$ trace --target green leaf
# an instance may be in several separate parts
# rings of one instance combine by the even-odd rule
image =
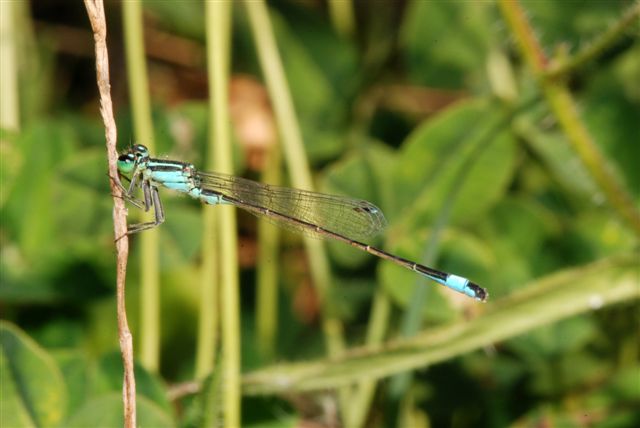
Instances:
[[[419,127],[408,137],[401,150],[395,163],[394,185],[396,210],[403,210],[403,214],[419,224],[428,224],[444,206],[447,199],[454,198],[451,222],[470,223],[481,217],[505,191],[516,166],[515,140],[506,127],[506,115],[492,107],[487,100],[477,99],[458,104]]]
[[[112,239],[113,232],[112,213],[112,200],[109,187],[108,179],[106,175],[107,167],[104,150],[97,148],[82,150],[77,150],[74,155],[62,161],[56,170],[51,189],[51,201],[64,201],[64,204],[59,204],[52,217],[55,223],[56,230],[61,232],[57,238],[66,243],[71,251],[76,250],[84,252],[95,251],[96,239],[106,241]]]
[[[67,400],[67,393],[62,375],[57,365],[50,356],[22,331],[12,324],[5,321],[0,321],[0,371],[2,378],[0,384],[2,399],[2,410],[0,414],[0,421],[2,426],[36,427],[53,427],[58,425],[65,415]]]
[[[90,397],[89,364],[87,356],[82,354],[79,350],[75,350],[54,351],[52,353],[61,369],[67,387],[68,395],[68,414],[74,414]]]
[[[611,214],[608,210],[596,211],[591,210],[579,213],[570,225],[567,237],[567,246],[573,247],[571,253],[581,259],[589,260],[613,255],[618,253],[623,249],[631,250],[637,246],[637,240],[630,234],[628,229],[624,223],[612,221]]]
[[[484,2],[468,2],[462,7],[454,2],[413,1],[409,4],[401,30],[401,38],[410,79],[414,82],[423,85],[439,87],[458,88],[470,82],[477,82],[484,78],[484,68],[478,66],[486,61],[492,35],[490,30],[496,20],[494,4]]]
[[[0,298],[16,301],[42,302],[57,299],[73,299],[75,294],[68,292],[69,277],[80,276],[96,285],[94,267],[104,262],[104,252],[112,248],[111,211],[105,160],[98,149],[81,149],[76,129],[66,122],[40,121],[25,129],[16,144],[20,151],[22,161],[0,216],[6,241],[2,245],[3,255],[0,259],[1,282],[0,287]],[[85,295],[97,292],[96,287],[87,287],[82,290]]]
[[[507,197],[499,202],[485,217],[478,228],[487,247],[487,254],[491,254],[492,262],[487,267],[489,271],[498,273],[487,279],[492,285],[492,290],[501,294],[509,290],[514,290],[520,287],[524,283],[541,274],[549,273],[558,267],[552,253],[545,250],[549,243],[561,238],[562,227],[556,216],[539,202],[528,198],[516,197]]]
[[[571,147],[565,136],[555,131],[541,130],[532,124],[530,115],[522,115],[516,122],[516,129],[536,155],[543,163],[558,183],[574,198],[579,198],[592,204],[601,202],[604,197],[595,182]]]
[[[608,163],[606,167],[616,172],[620,180],[626,184],[626,188],[635,196],[636,202],[640,201],[640,172],[637,165],[640,154],[640,145],[633,143],[640,128],[638,122],[640,115],[640,92],[637,88],[637,73],[640,69],[637,64],[637,59],[640,54],[640,47],[636,44],[635,48],[630,50],[623,56],[619,58],[608,68],[602,69],[598,75],[591,82],[580,103],[582,114],[594,141],[598,144],[605,156]],[[630,71],[634,73],[632,78],[625,69],[629,67],[626,63],[635,63],[635,69]],[[628,85],[636,84],[635,95],[633,87],[625,88],[624,83]]]
[[[627,367],[622,370],[609,380],[608,384],[601,390],[595,393],[598,394],[605,394],[609,397],[617,397],[621,399],[630,401],[635,400],[636,402],[640,401],[640,390],[637,382],[640,377],[640,367],[637,363],[633,366]]]
[[[54,243],[56,231],[55,223],[53,218],[42,214],[49,211],[56,202],[53,198],[52,186],[54,182],[56,170],[72,149],[75,141],[74,131],[68,126],[51,121],[43,121],[35,124],[31,127],[25,129],[16,145],[21,148],[22,168],[15,178],[12,194],[8,194],[2,217],[3,224],[11,230],[10,236],[19,244],[20,250],[31,263],[43,264],[42,253],[48,251],[49,247],[43,244]],[[41,144],[44,140],[48,144]]]
[[[65,427],[73,428],[100,427],[118,427],[122,426],[124,421],[122,393],[113,392],[101,396],[88,401],[74,414],[65,422]],[[136,396],[137,406],[137,427],[161,428],[166,427],[175,427],[176,425],[169,414],[151,401],[142,396]]]
[[[453,107],[421,126],[408,137],[395,162],[393,181],[396,210],[390,212],[391,225],[387,234],[387,247],[392,253],[420,263],[424,259],[427,245],[437,245],[430,241],[441,230],[429,228],[436,221],[441,224],[468,225],[478,223],[505,193],[515,171],[516,159],[516,144],[506,125],[507,115],[489,107],[491,103],[485,100],[472,100]],[[495,263],[489,245],[468,235],[469,245],[452,245],[448,255],[453,263],[434,263],[439,270],[447,270],[480,283]],[[406,304],[413,296],[413,288],[423,286],[426,281],[412,273],[387,263],[382,266],[381,277],[385,288],[398,303]],[[433,318],[443,320],[452,315],[437,297],[426,306]],[[466,234],[453,227],[445,227],[446,235],[462,239]],[[442,218],[443,212],[450,207],[448,218]]]

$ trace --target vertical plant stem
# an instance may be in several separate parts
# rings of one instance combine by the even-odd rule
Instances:
[[[297,188],[309,190],[313,189],[311,174],[304,150],[301,133],[280,57],[276,44],[267,9],[263,0],[245,2],[261,66],[263,71],[271,101],[273,104],[282,141],[285,158],[291,178],[292,184]],[[332,317],[332,311],[328,307],[330,303],[327,298],[329,294],[330,277],[328,261],[321,241],[313,238],[305,238],[305,243],[309,256],[313,278],[325,308],[324,330],[326,335],[330,355],[335,356],[341,353],[344,349],[344,343],[341,323],[336,319]]]
[[[122,2],[122,9],[124,25],[124,36],[129,90],[132,107],[134,130],[136,139],[148,147],[151,153],[155,153],[155,148],[148,87],[146,60],[144,49],[143,36],[142,3],[136,0]],[[140,339],[140,360],[144,367],[153,372],[157,372],[159,366],[160,330],[159,268],[158,264],[159,242],[159,231],[156,227],[140,234],[140,267],[141,283],[140,310],[141,318]],[[151,213],[146,213],[143,221],[151,221]]]
[[[618,180],[611,167],[597,146],[580,117],[571,93],[564,82],[558,79],[544,78],[548,62],[528,21],[525,13],[518,2],[514,0],[500,0],[501,11],[506,22],[514,36],[522,54],[541,86],[546,99],[559,124],[576,153],[599,186],[618,215],[629,224],[636,234],[640,237],[640,213],[636,208],[631,197]]]
[[[355,23],[353,5],[352,0],[329,0],[328,3],[330,15],[333,25],[339,34],[346,37],[350,37],[354,33]]]
[[[298,123],[279,52],[277,47],[266,4],[263,0],[244,1],[259,59],[275,114],[283,145],[283,150],[292,183],[295,187],[307,190],[313,189],[310,170],[304,150],[300,128]],[[344,353],[345,347],[342,323],[335,316],[330,297],[330,289],[331,279],[328,259],[322,241],[308,237],[304,237],[313,279],[322,303],[323,317],[322,323],[329,355],[336,357]],[[343,412],[347,411],[348,391],[343,388],[340,393]]]
[[[231,206],[221,206],[216,208],[217,212],[219,245],[221,290],[222,328],[222,352],[224,376],[224,418],[226,426],[235,427],[241,426],[240,418],[241,409],[240,372],[241,365],[240,342],[239,287],[236,224],[235,209]],[[228,106],[229,85],[231,14],[231,2],[222,1],[208,2],[205,5],[207,45],[207,63],[209,86],[210,114],[209,153],[208,162],[212,162],[215,171],[229,174],[233,174],[233,167],[230,128],[230,118]]]
[[[373,306],[367,331],[367,335],[365,344],[373,349],[375,349],[381,345],[384,339],[388,325],[391,306],[387,293],[383,289],[378,289],[374,295]],[[356,428],[365,426],[366,420],[376,388],[377,381],[372,380],[362,382],[358,384],[351,401],[351,410],[348,414],[349,420],[345,421],[345,426]]]
[[[126,313],[125,286],[128,252],[128,244],[126,210],[121,191],[114,181],[110,180],[111,191],[113,196],[114,208],[113,214],[114,224],[114,234],[116,241],[117,267],[117,303],[118,333],[124,369],[123,387],[124,427],[129,428],[136,428],[136,390],[134,372],[132,335],[129,329]],[[85,0],[85,4],[94,35],[96,60],[97,84],[99,89],[101,106],[101,113],[105,127],[106,145],[110,177],[117,177],[117,132],[110,93],[109,61],[106,40],[107,31],[103,0]]]
[[[18,4],[14,2],[3,2],[0,2],[0,63],[2,66],[2,73],[0,77],[0,92],[2,95],[0,98],[0,127],[7,130],[16,131],[20,128],[18,82],[18,68],[16,60],[16,49],[17,37],[19,33],[16,29],[16,8]]]
[[[220,280],[218,263],[219,261],[216,228],[217,224],[216,211],[217,207],[211,207],[203,206],[202,256],[201,288],[198,329],[198,334],[195,375],[197,379],[203,379],[211,373],[215,365],[216,347],[218,337],[220,309],[219,300],[219,289],[218,285]]]
[[[275,356],[275,349],[277,334],[278,308],[278,268],[280,232],[275,226],[268,221],[261,218],[258,222],[258,250],[257,289],[256,310],[258,346],[262,355],[265,359],[270,360]],[[262,178],[262,182],[278,186],[281,182],[281,159],[279,147],[275,146],[269,151],[270,159]]]

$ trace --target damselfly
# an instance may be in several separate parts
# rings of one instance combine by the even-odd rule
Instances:
[[[440,284],[481,301],[488,297],[486,290],[465,278],[430,268],[357,241],[380,231],[387,224],[380,209],[367,201],[283,187],[272,186],[229,175],[198,171],[192,164],[177,161],[151,158],[145,146],[138,144],[119,157],[117,163],[119,174],[130,177],[130,186],[124,190],[126,199],[148,212],[153,207],[155,219],[151,222],[129,225],[128,235],[158,226],[164,221],[165,215],[158,191],[159,186],[182,192],[209,205],[231,204],[272,221],[280,226],[313,236],[332,238],[418,273]],[[143,200],[137,200],[133,194],[137,188],[142,188]]]

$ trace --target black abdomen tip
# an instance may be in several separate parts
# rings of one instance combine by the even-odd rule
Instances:
[[[467,286],[473,290],[475,294],[475,298],[480,301],[485,302],[490,294],[485,289],[476,284],[472,282],[469,282]]]

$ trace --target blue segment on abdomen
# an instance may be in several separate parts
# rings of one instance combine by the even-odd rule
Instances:
[[[458,275],[449,274],[446,279],[444,285],[452,289],[462,293],[471,297],[477,297],[475,292],[467,286],[469,282],[469,280],[463,277],[457,276]]]
[[[172,170],[162,171],[154,170],[150,175],[150,179],[154,182],[167,188],[178,191],[188,193],[194,186],[193,180],[188,173],[180,169],[181,170]]]
[[[163,186],[172,190],[181,191],[179,192],[189,193],[193,185],[189,182],[160,182]]]

